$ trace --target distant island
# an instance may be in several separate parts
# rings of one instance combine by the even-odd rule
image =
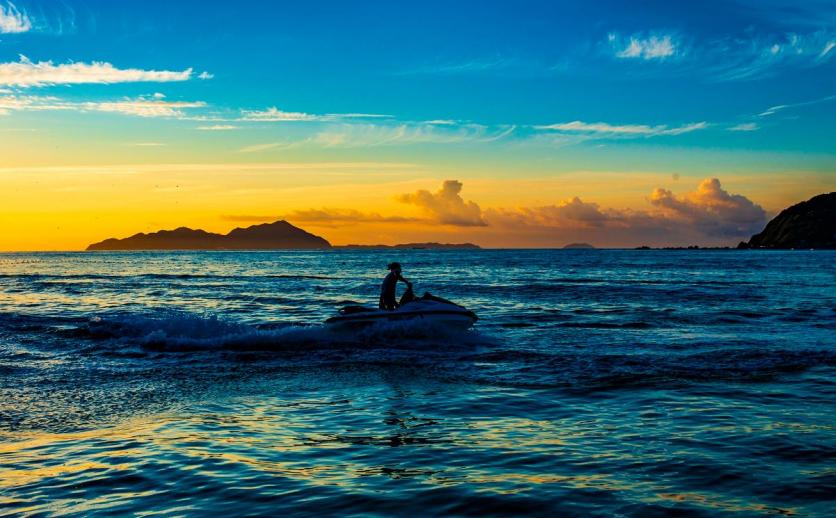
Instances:
[[[272,223],[255,225],[245,228],[236,228],[225,235],[182,227],[172,230],[163,230],[151,233],[139,233],[124,239],[111,238],[88,246],[87,251],[124,250],[232,250],[255,249],[329,249],[332,245],[323,238],[307,232],[285,221],[281,220]]]
[[[563,245],[563,249],[594,249],[596,248],[592,245],[587,243],[571,243],[564,246]]]
[[[163,250],[268,250],[291,249],[412,249],[480,249],[478,245],[467,243],[452,244],[432,242],[389,245],[365,245],[353,244],[338,246],[333,246],[325,239],[310,233],[283,220],[271,223],[255,225],[244,228],[237,228],[224,235],[185,227],[148,233],[139,233],[123,239],[111,238],[88,246],[85,250],[92,251]]]
[[[741,242],[737,247],[743,249],[765,248],[774,249],[836,249],[836,192],[832,192],[815,196],[809,200],[794,205],[784,210],[767,224],[763,231],[755,235],[747,242]]]
[[[370,245],[352,244],[336,246],[333,248],[354,249],[480,249],[481,247],[472,243],[447,243],[428,242],[424,243],[410,243],[391,245],[386,245],[380,244]]]

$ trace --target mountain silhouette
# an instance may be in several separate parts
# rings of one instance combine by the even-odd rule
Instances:
[[[752,236],[748,243],[741,242],[738,248],[763,248],[784,249],[799,248],[836,249],[836,192],[832,192],[815,196],[809,200],[794,205],[784,210],[769,222],[761,233]]]
[[[326,249],[331,247],[330,243],[323,238],[312,234],[285,221],[281,220],[271,223],[255,225],[245,228],[236,228],[225,235],[182,227],[172,230],[163,230],[151,233],[139,233],[124,239],[111,238],[88,246],[87,251],[118,250],[246,250],[269,249]]]

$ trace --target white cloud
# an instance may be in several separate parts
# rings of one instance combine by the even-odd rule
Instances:
[[[202,71],[197,77],[202,80],[207,80],[212,79],[214,78],[214,74],[212,74],[206,71]]]
[[[195,129],[205,131],[222,131],[235,130],[240,128],[234,125],[222,124],[217,124],[213,125],[199,126]]]
[[[436,125],[423,123],[375,124],[342,123],[332,125],[308,137],[288,141],[264,143],[247,146],[238,151],[243,153],[257,152],[277,148],[294,148],[304,146],[311,146],[323,148],[352,148],[418,144],[452,144],[474,142],[491,142],[503,139],[511,135],[516,130],[515,126],[490,127],[474,124],[459,126]]]
[[[311,121],[318,120],[318,116],[300,112],[291,112],[280,110],[274,106],[265,110],[257,110],[253,111],[247,110],[243,111],[243,120],[254,121],[276,122],[303,121]]]
[[[615,125],[602,122],[589,123],[581,121],[572,121],[572,122],[535,126],[535,129],[596,136],[609,136],[646,137],[664,135],[678,135],[707,128],[708,122],[697,122],[675,127],[670,127],[666,125],[657,125],[653,126],[641,124]]]
[[[0,4],[0,33],[20,33],[29,31],[32,27],[31,21],[25,12],[21,12],[13,3],[7,2],[5,7]]]
[[[736,81],[760,79],[774,75],[777,71],[795,68],[811,68],[828,63],[834,54],[832,50],[836,44],[833,31],[822,30],[808,33],[788,33],[777,35],[755,35],[748,39],[724,39],[711,42],[710,46],[702,50],[702,59],[705,63],[705,72],[713,81]]]
[[[757,123],[753,123],[742,123],[728,128],[729,131],[746,132],[756,131],[760,129],[760,127]]]
[[[662,35],[652,35],[645,37],[641,34],[634,34],[625,42],[623,38],[617,33],[610,33],[608,36],[608,42],[615,52],[616,57],[624,59],[631,59],[640,58],[645,60],[664,59],[675,55],[677,51],[677,44],[673,36],[668,34]]]
[[[24,56],[20,56],[20,60],[16,62],[0,63],[0,85],[23,87],[38,87],[63,84],[107,84],[133,82],[161,82],[184,81],[189,80],[192,75],[192,68],[181,71],[165,71],[134,69],[119,69],[108,63],[103,62],[54,64],[50,61],[33,62]]]
[[[829,55],[830,51],[835,47],[836,47],[836,40],[829,40],[824,46],[824,47],[818,57],[820,59],[824,58]]]
[[[23,96],[9,95],[0,97],[0,110],[11,111],[44,111],[67,110],[86,112],[101,112],[118,113],[143,117],[157,117],[182,118],[188,115],[182,110],[206,107],[206,103],[199,101],[194,102],[180,101],[166,101],[161,99],[156,95],[148,97],[129,98],[113,101],[92,101],[80,102],[68,101],[52,96]]]
[[[77,106],[83,110],[118,113],[143,117],[164,117],[175,118],[184,116],[183,109],[206,107],[204,102],[171,102],[141,98],[109,102],[90,102],[78,103]]]
[[[243,110],[241,120],[245,121],[264,122],[300,122],[298,121],[332,122],[347,119],[389,118],[389,115],[355,113],[333,114],[312,114],[301,112],[283,111],[274,106],[263,110]]]
[[[775,114],[781,111],[814,105],[835,100],[836,100],[836,94],[808,101],[789,104],[783,104],[770,107],[766,110],[757,115],[760,117],[767,117]]]

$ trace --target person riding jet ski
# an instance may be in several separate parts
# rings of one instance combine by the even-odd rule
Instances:
[[[457,330],[465,330],[471,327],[478,319],[474,312],[450,301],[426,292],[420,297],[415,296],[412,283],[402,277],[400,264],[395,262],[386,266],[390,271],[382,283],[378,309],[353,304],[342,307],[337,315],[329,318],[324,322],[329,329],[340,331],[351,330],[386,323],[400,323],[408,321],[420,321],[423,326],[438,327]],[[407,283],[407,288],[398,303],[396,299],[396,289],[398,280]]]
[[[397,282],[401,281],[407,284],[407,292],[411,292],[412,288],[412,283],[401,276],[402,269],[400,263],[394,262],[387,265],[387,269],[390,271],[384,279],[381,288],[381,292],[379,302],[379,309],[392,310],[397,309],[400,305],[396,298],[396,290]]]

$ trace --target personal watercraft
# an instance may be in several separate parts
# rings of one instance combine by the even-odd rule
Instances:
[[[448,300],[426,293],[421,297],[415,297],[410,286],[401,299],[399,307],[393,310],[387,310],[355,305],[346,306],[341,309],[338,316],[331,317],[325,321],[326,325],[333,329],[355,329],[385,323],[413,321],[424,325],[442,327],[449,329],[465,330],[471,327],[478,319],[475,313],[463,307]]]

